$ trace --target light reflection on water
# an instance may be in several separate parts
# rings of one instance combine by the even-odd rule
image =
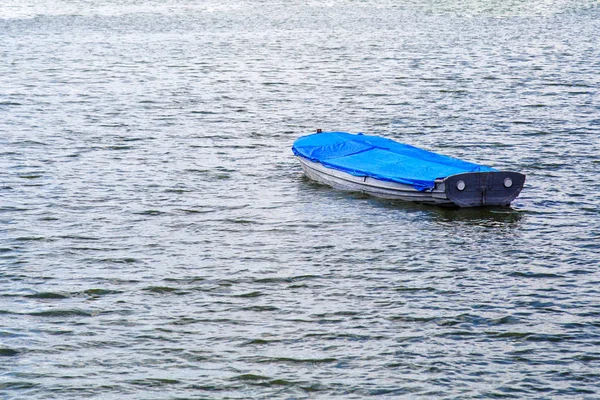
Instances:
[[[162,4],[132,0],[125,2],[7,2],[0,11],[0,108],[0,393],[3,398],[353,398],[372,396],[416,398],[590,398],[598,389],[598,334],[599,184],[595,178],[598,165],[599,10],[595,2],[393,2],[384,0],[294,4],[209,1],[198,4],[175,0]],[[467,160],[527,174],[526,188],[510,208],[461,210],[382,200],[335,190],[306,181],[289,148],[295,138],[318,128],[377,134]]]

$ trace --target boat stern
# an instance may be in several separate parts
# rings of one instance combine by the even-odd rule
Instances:
[[[507,206],[518,196],[522,189],[525,181],[525,175],[520,173],[508,171],[496,171],[492,172],[476,172],[456,174],[443,179],[444,191],[447,198],[453,203],[460,207],[497,206]]]

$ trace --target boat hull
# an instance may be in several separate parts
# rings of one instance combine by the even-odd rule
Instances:
[[[344,191],[359,192],[380,198],[432,204],[447,206],[469,207],[490,206],[507,206],[517,197],[523,186],[525,179],[525,175],[519,173],[507,171],[481,172],[472,172],[457,174],[441,179],[436,179],[433,188],[423,191],[416,190],[413,186],[394,182],[381,180],[367,176],[357,176],[338,170],[326,167],[320,163],[311,161],[301,156],[297,156],[305,175],[310,179]]]

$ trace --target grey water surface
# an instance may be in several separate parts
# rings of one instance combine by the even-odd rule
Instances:
[[[266,399],[270,398],[595,399],[600,398],[600,14],[598,1],[326,0],[322,1],[182,0],[4,0],[0,6],[0,399]],[[458,210],[386,201],[338,191],[306,181],[289,148],[295,139],[318,128],[375,134],[471,161],[527,173],[526,187],[511,208]]]

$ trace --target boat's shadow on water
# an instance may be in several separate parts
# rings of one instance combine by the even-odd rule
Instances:
[[[374,210],[385,210],[389,212],[395,212],[402,211],[408,214],[418,214],[420,218],[439,223],[463,223],[469,225],[486,226],[493,227],[517,225],[526,213],[509,206],[463,208],[448,206],[444,206],[378,198],[359,192],[350,192],[340,191],[312,181],[307,178],[303,177],[302,184],[311,188],[315,194],[343,201],[343,200],[354,201],[368,204]]]
[[[380,207],[392,210],[404,210],[407,212],[417,212],[424,216],[427,216],[431,221],[448,223],[453,222],[484,226],[505,226],[519,223],[523,217],[523,212],[508,206],[500,207],[486,207],[468,208],[450,207],[434,205],[414,203],[396,200],[389,200],[373,198],[369,198],[369,202],[375,207]],[[358,193],[357,196],[364,197],[368,197]]]

